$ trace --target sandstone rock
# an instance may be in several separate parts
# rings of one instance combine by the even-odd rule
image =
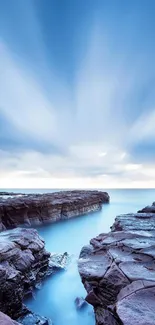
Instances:
[[[22,308],[22,301],[25,294],[30,291],[37,281],[40,281],[47,272],[50,254],[46,252],[44,246],[44,242],[39,236],[36,230],[32,229],[22,229],[18,228],[11,231],[5,231],[0,234],[0,310],[12,317],[16,319]]]
[[[27,294],[31,293],[34,286],[41,283],[41,281],[45,276],[50,275],[61,269],[64,269],[68,262],[69,258],[68,253],[60,254],[50,254],[45,249],[44,241],[40,237],[35,229],[31,229],[17,228],[17,229],[6,231],[0,233],[0,310],[16,320],[20,315],[27,314],[27,310],[23,310],[23,297]],[[35,316],[30,313],[27,315],[27,319],[34,318],[40,316]],[[41,320],[45,322],[45,319]]]
[[[123,215],[116,217],[112,230],[109,234],[101,234],[90,241],[91,245],[83,248],[81,252],[78,264],[80,274],[84,285],[87,291],[87,295],[86,300],[94,306],[97,325],[155,325],[155,319],[154,311],[155,307],[155,214],[152,207],[148,209],[148,207],[136,213]]]
[[[66,191],[62,192],[50,193],[42,194],[16,195],[12,197],[6,199],[0,198],[0,230],[2,230],[15,227],[22,224],[33,225],[38,225],[43,223],[54,222],[67,219],[101,209],[102,204],[109,202],[109,197],[108,193],[99,191]]]

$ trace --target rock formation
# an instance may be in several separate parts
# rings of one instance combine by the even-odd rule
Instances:
[[[74,302],[75,302],[76,309],[79,310],[83,309],[88,306],[88,304],[84,298],[82,297],[77,297]]]
[[[38,225],[43,223],[54,222],[61,220],[67,219],[101,209],[102,203],[109,202],[109,197],[108,193],[99,191],[65,191],[63,192],[50,193],[42,194],[32,194],[20,196],[16,196],[12,197],[6,199],[0,198],[0,230],[17,227],[15,226],[25,224],[30,225]]]
[[[115,222],[110,233],[106,234],[103,233],[90,241],[90,245],[84,247],[81,252],[78,265],[82,281],[87,291],[86,301],[94,306],[97,325],[155,325],[155,233],[155,203],[150,207],[148,207],[135,214],[127,214],[116,217]]]
[[[14,319],[16,319],[21,316],[26,315],[26,319],[20,323],[25,324],[33,324],[48,325],[49,323],[45,318],[34,315],[25,307],[23,305],[23,298],[26,294],[31,293],[34,286],[39,283],[45,276],[49,275],[62,268],[66,265],[68,257],[68,253],[60,254],[51,254],[46,251],[44,241],[41,239],[36,230],[32,229],[17,228],[17,229],[6,231],[0,233],[0,311],[7,314]],[[19,318],[23,320],[23,317]]]
[[[21,193],[18,192],[18,193],[4,191],[0,191],[0,196],[5,196],[3,197],[12,196],[18,196],[25,195],[27,194]]]

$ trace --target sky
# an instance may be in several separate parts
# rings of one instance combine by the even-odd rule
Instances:
[[[155,19],[155,0],[19,0],[0,0],[0,188],[86,188],[124,188],[155,187]]]

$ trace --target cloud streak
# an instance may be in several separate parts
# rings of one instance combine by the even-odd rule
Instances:
[[[34,27],[32,34],[30,33],[31,29],[23,28],[32,45],[34,39],[32,58],[36,57],[36,64],[28,59],[21,60],[21,51],[16,52],[2,34],[0,42],[0,173],[2,184],[12,184],[14,179],[18,180],[17,184],[30,184],[33,178],[41,186],[50,186],[70,187],[72,183],[76,187],[88,187],[147,186],[152,186],[155,176],[155,166],[151,157],[155,143],[155,133],[154,129],[155,115],[155,99],[152,94],[152,88],[146,86],[150,81],[153,88],[153,76],[154,70],[146,72],[147,63],[144,54],[139,57],[138,51],[127,53],[124,46],[124,41],[114,48],[115,42],[111,45],[116,35],[103,25],[99,15],[95,16],[92,25],[88,26],[82,38],[85,42],[80,43],[81,40],[79,36],[76,48],[79,56],[75,62],[72,84],[68,82],[57,68],[53,68],[51,48],[51,61],[47,54],[49,50],[44,43],[39,20],[34,5],[30,18],[30,25]],[[25,12],[25,22],[30,13],[30,1],[28,7],[19,9]],[[144,69],[140,69],[143,62]],[[81,59],[80,48],[83,54]],[[37,53],[41,47],[41,53]]]

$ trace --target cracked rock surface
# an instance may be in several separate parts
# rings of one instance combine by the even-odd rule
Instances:
[[[153,205],[142,210],[134,214],[121,215],[116,218],[110,233],[106,234],[103,233],[90,241],[90,245],[83,247],[79,259],[78,266],[82,281],[87,291],[86,301],[94,306],[97,325],[155,325],[155,233],[155,202]]]
[[[44,277],[51,275],[58,271],[65,269],[69,262],[69,256],[66,252],[63,254],[55,254],[48,253],[45,249],[45,244],[44,242],[35,229],[31,229],[17,228],[17,229],[5,231],[0,234],[0,312],[0,325],[15,325],[18,323],[8,318],[10,317],[19,321],[22,325],[50,325],[53,323],[45,317],[34,314],[23,305],[23,299],[25,295],[32,294],[34,286],[35,287],[39,288]],[[8,316],[4,315],[3,313],[7,314]]]
[[[50,255],[45,249],[44,241],[40,238],[37,231],[33,229],[27,229],[20,228],[11,230],[0,233],[0,310],[8,315],[13,318],[17,318],[20,314],[23,308],[23,299],[24,295],[32,291],[32,289],[36,283],[40,281],[46,274],[48,270]]]
[[[0,195],[0,230],[4,230],[9,228],[13,228],[19,225],[25,224],[30,225],[38,225],[43,223],[54,222],[67,219],[101,209],[103,203],[109,203],[109,197],[108,193],[100,191],[74,190],[76,191],[64,191],[59,192],[42,194],[14,195],[11,192],[11,197],[4,199],[5,195]]]

